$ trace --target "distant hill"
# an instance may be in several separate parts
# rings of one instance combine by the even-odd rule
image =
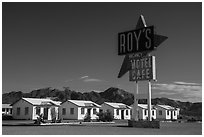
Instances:
[[[24,93],[20,91],[13,91],[8,93],[4,93],[2,96],[2,103],[5,104],[11,104],[23,97],[42,98],[46,98],[48,97],[56,101],[61,101],[61,102],[65,101],[69,99],[82,100],[89,100],[94,102],[98,104],[101,104],[106,101],[107,102],[120,102],[128,105],[132,105],[134,101],[134,96],[133,94],[118,88],[112,87],[111,87],[104,91],[99,93],[94,91],[88,92],[83,93],[72,90],[71,91],[69,87],[64,87],[64,90],[60,90],[51,88],[52,87],[49,87],[45,88],[34,90],[29,93]],[[152,100],[152,104],[156,105],[157,104],[162,104],[169,105],[175,107],[177,107],[181,109],[181,114],[187,116],[192,116],[197,117],[202,120],[202,103],[200,102],[196,103],[186,102],[176,101],[171,99],[165,98],[155,98],[153,99]],[[139,103],[147,103],[147,100],[143,99],[139,100]]]

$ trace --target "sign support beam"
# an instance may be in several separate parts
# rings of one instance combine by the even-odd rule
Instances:
[[[152,121],[152,117],[151,104],[151,82],[149,79],[148,84],[148,120],[151,121]]]
[[[133,119],[136,121],[138,121],[139,117],[138,108],[138,99],[136,97],[138,94],[138,81],[136,81],[136,92],[133,93],[135,93],[134,98],[133,112]]]

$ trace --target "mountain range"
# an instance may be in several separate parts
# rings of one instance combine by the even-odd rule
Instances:
[[[2,96],[2,103],[5,104],[11,104],[23,97],[38,98],[51,98],[52,100],[59,101],[63,102],[69,99],[78,100],[89,100],[94,102],[98,104],[102,104],[104,102],[119,102],[123,103],[127,105],[132,105],[134,102],[134,95],[122,89],[111,87],[106,90],[102,92],[97,92],[93,91],[89,92],[85,92],[83,93],[72,90],[68,87],[64,87],[63,86],[64,90],[55,89],[50,87],[46,87],[48,88],[45,88],[34,90],[28,93],[24,93],[21,91],[13,91],[8,93],[4,93]],[[181,109],[180,114],[184,116],[187,116],[196,117],[196,119],[202,119],[202,102],[193,103],[191,102],[183,102],[166,98],[153,98],[152,100],[152,104],[154,105],[158,104],[169,105],[175,107],[177,107]],[[146,99],[141,99],[138,102],[143,104],[148,102]]]

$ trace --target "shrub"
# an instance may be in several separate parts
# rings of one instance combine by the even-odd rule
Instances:
[[[187,120],[187,122],[196,122],[197,120],[196,119],[192,117],[192,118]]]
[[[113,121],[114,118],[112,114],[111,115],[111,111],[110,113],[109,111],[105,113],[105,118],[108,122]]]
[[[84,118],[84,122],[91,122],[91,116],[87,113]]]
[[[98,118],[98,121],[109,122],[113,121],[114,118],[112,114],[110,114],[112,113],[108,111],[106,112],[100,112],[97,114]]]
[[[57,121],[56,119],[56,123],[62,123],[62,119],[58,119]]]
[[[34,124],[38,124],[45,123],[44,118],[43,120],[43,115],[42,114],[38,115],[38,116],[36,120],[34,120]]]
[[[12,120],[14,118],[10,115],[2,115],[2,120]]]

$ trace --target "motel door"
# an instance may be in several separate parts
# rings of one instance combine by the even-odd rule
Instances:
[[[43,117],[46,121],[48,118],[48,108],[44,108],[44,115]]]
[[[88,108],[87,110],[89,117],[91,114],[91,108]]]
[[[121,119],[124,119],[124,110],[121,110]]]

